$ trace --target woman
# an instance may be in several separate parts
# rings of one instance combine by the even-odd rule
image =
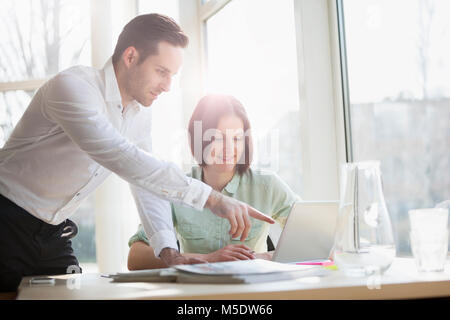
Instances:
[[[244,202],[269,215],[284,227],[288,215],[293,204],[301,199],[274,173],[250,168],[253,147],[249,121],[245,109],[237,99],[229,95],[206,95],[201,99],[195,109],[189,123],[190,146],[192,154],[199,165],[193,167],[189,175],[206,183],[219,192]],[[173,220],[183,255],[200,258],[209,262],[262,258],[270,260],[273,252],[267,252],[267,238],[269,231],[269,225],[250,217],[253,226],[243,244],[237,239],[230,239],[229,231],[230,226],[228,221],[211,214],[207,209],[201,212],[176,204],[171,204]],[[130,250],[128,260],[129,270],[160,268],[168,267],[160,259],[155,256],[142,226],[139,226],[138,232],[129,239]]]

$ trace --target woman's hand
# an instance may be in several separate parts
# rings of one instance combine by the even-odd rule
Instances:
[[[176,250],[172,248],[165,248],[161,251],[160,256],[161,260],[168,266],[170,267],[175,265],[188,264],[195,264],[206,263],[209,262],[205,260],[200,258],[194,257],[190,257],[184,256],[181,254]]]
[[[206,260],[209,262],[235,261],[240,260],[248,260],[256,258],[254,252],[247,246],[243,244],[239,244],[235,245],[231,244],[213,252],[206,255]]]

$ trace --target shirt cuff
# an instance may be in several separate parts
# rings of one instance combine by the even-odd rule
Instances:
[[[183,199],[183,202],[187,205],[191,206],[191,207],[200,211],[203,209],[207,201],[212,190],[210,186],[198,180],[191,178],[190,186],[188,190]]]
[[[150,239],[150,245],[153,249],[154,251],[155,257],[159,257],[161,250],[168,247],[172,248],[178,251],[177,240],[173,230],[169,230],[165,229],[167,230],[162,230],[155,233]]]
[[[150,243],[144,230],[142,226],[143,225],[139,225],[138,231],[130,238],[128,242],[128,246],[130,247],[136,242],[141,241],[145,243],[150,246]]]

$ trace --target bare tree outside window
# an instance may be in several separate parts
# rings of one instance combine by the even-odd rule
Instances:
[[[60,70],[80,63],[89,64],[90,59],[89,34],[89,16],[84,11],[89,8],[89,1],[59,0],[3,0],[0,4],[0,18],[2,22],[0,29],[1,40],[0,45],[0,83],[10,83],[9,90],[0,92],[0,122],[2,145],[21,116],[35,92],[36,88],[29,90],[21,90],[21,85],[14,91],[14,83],[37,79],[44,80],[54,75]]]

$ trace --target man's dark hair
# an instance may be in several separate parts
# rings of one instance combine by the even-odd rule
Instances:
[[[143,62],[149,55],[157,54],[158,44],[159,42],[164,41],[178,47],[185,48],[188,44],[188,38],[183,32],[178,24],[171,18],[164,15],[152,13],[137,16],[127,23],[119,36],[112,59],[113,63],[115,63],[119,60],[125,49],[131,46],[135,47],[139,53],[139,63]]]

